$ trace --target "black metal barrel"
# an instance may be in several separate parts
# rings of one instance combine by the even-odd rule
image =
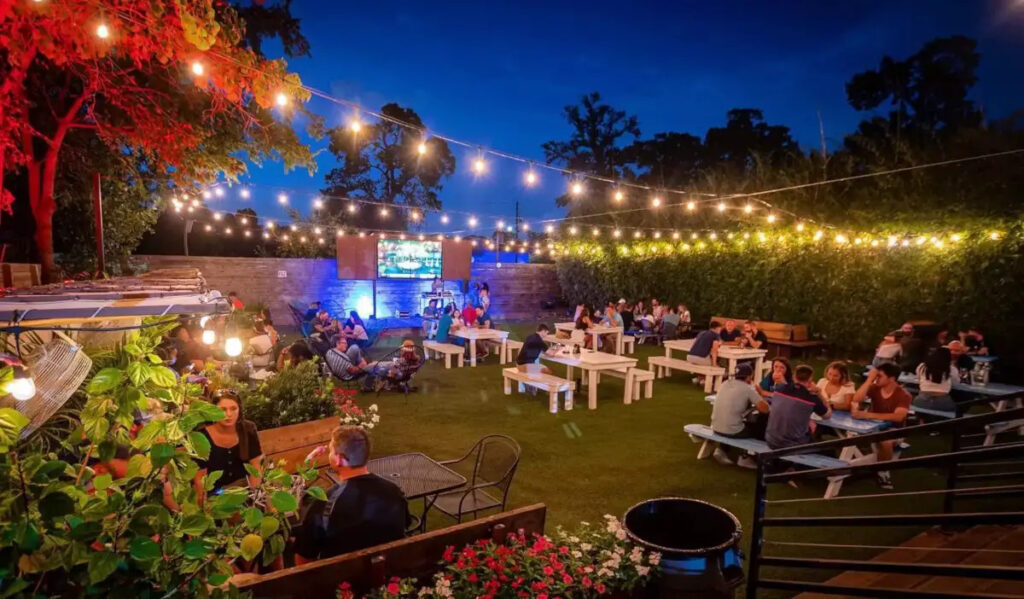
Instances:
[[[623,517],[623,524],[630,539],[639,545],[662,554],[662,574],[650,588],[650,596],[659,598],[678,597],[718,599],[734,597],[735,590],[743,581],[742,555],[739,549],[742,532],[738,519],[725,509],[700,500],[674,497],[646,500],[631,507]]]

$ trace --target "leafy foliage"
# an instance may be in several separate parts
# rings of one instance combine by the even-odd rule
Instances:
[[[159,340],[174,324],[173,319],[148,323],[155,325],[133,334],[111,352],[95,356],[100,368],[84,386],[87,396],[80,427],[69,436],[70,454],[58,456],[12,445],[25,421],[0,409],[0,549],[0,584],[6,597],[67,596],[147,597],[152,596],[238,597],[237,589],[222,587],[233,572],[232,562],[260,558],[265,565],[282,554],[289,531],[286,515],[297,507],[292,476],[280,469],[265,468],[251,497],[248,489],[230,489],[201,503],[191,481],[199,469],[195,459],[208,457],[209,443],[195,429],[224,417],[222,411],[197,397],[198,387],[179,381],[153,352]],[[113,466],[119,448],[131,448],[122,469]],[[134,419],[137,410],[150,417],[140,428]],[[206,476],[203,487],[211,489],[218,472]],[[303,479],[315,478],[315,472],[301,472]]]
[[[285,369],[259,386],[256,390],[242,393],[246,418],[253,421],[260,430],[315,420],[336,414],[336,408],[331,380],[320,375],[318,362],[312,360]]]
[[[685,302],[697,322],[717,315],[810,325],[810,332],[822,335],[838,352],[871,350],[884,333],[907,319],[926,319],[958,326],[978,326],[1006,369],[1024,364],[1024,354],[1016,340],[1024,331],[1020,318],[1024,305],[1018,287],[1019,273],[1024,271],[1024,238],[1019,224],[997,242],[979,232],[945,247],[866,247],[822,241],[759,242],[754,238],[741,244],[743,239],[695,242],[638,243],[626,245],[570,244],[557,262],[558,275],[565,298],[600,305],[615,298],[646,299],[655,297],[666,303]]]

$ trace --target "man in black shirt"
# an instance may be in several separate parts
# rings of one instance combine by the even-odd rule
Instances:
[[[742,333],[736,326],[736,321],[731,319],[725,321],[724,327],[719,333],[722,344],[727,345],[738,345]]]
[[[523,345],[517,357],[516,362],[518,369],[522,371],[528,371],[527,365],[536,364],[542,354],[546,352],[548,348],[546,343],[542,337],[549,333],[549,328],[546,324],[542,323],[538,325],[536,332],[530,335],[524,340]]]
[[[753,349],[766,348],[768,343],[768,339],[764,332],[757,327],[756,321],[748,320],[744,323],[741,344]]]
[[[407,504],[402,492],[396,485],[369,472],[366,465],[370,450],[370,438],[362,427],[348,425],[335,428],[329,446],[320,446],[313,450],[306,459],[309,463],[325,453],[329,454],[329,464],[334,479],[340,481],[327,491],[327,502],[315,501],[308,506],[296,535],[295,550],[297,564],[359,550],[403,538],[408,517]]]

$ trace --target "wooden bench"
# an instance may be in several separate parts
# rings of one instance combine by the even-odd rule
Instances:
[[[765,442],[756,439],[748,438],[739,439],[717,434],[709,426],[696,424],[689,424],[684,427],[684,431],[693,438],[698,438],[704,440],[698,452],[697,459],[705,459],[711,456],[717,443],[739,448],[752,454],[764,453],[772,451]],[[784,461],[814,469],[823,469],[844,467],[850,465],[847,461],[818,454],[797,454],[780,457]],[[824,496],[827,500],[837,496],[841,488],[844,476],[830,477]]]
[[[624,353],[629,354],[635,353],[636,338],[631,335],[623,335],[623,349]]]
[[[264,455],[275,463],[279,460],[284,460],[286,470],[292,471],[301,463],[311,450],[320,445],[325,445],[330,441],[331,433],[339,424],[339,420],[336,416],[297,424],[262,430],[258,432],[261,447]],[[327,465],[327,455],[318,457],[314,464],[319,467]]]
[[[558,413],[558,392],[564,392],[564,410],[572,410],[573,404],[573,394],[575,387],[574,382],[549,374],[534,372],[524,372],[515,367],[503,369],[503,383],[505,395],[512,395],[511,381],[518,381],[518,391],[521,393],[525,391],[524,386],[529,386],[549,393],[549,412]]]
[[[629,405],[634,400],[639,400],[640,396],[641,383],[644,383],[644,397],[650,399],[653,395],[653,383],[655,376],[652,371],[630,366],[629,368],[620,368],[612,370],[605,370],[599,371],[598,376],[599,382],[601,376],[606,375],[624,380],[624,396],[623,403]]]
[[[230,581],[244,594],[251,593],[255,599],[299,599],[334,597],[340,582],[349,582],[357,598],[384,584],[392,577],[412,577],[427,582],[438,569],[446,548],[452,546],[458,549],[482,539],[491,539],[497,542],[503,541],[509,533],[522,533],[528,537],[544,532],[546,508],[543,504],[535,504],[433,531],[359,551],[348,553],[261,575],[243,574],[234,576]]]
[[[725,369],[717,366],[703,365],[696,364],[683,360],[661,356],[652,356],[648,358],[648,363],[656,378],[663,378],[671,374],[673,370],[680,370],[706,376],[704,390],[708,393],[720,386],[721,381],[725,375]]]
[[[464,348],[458,345],[428,340],[424,340],[422,343],[424,353],[427,358],[431,358],[431,351],[439,356],[443,355],[445,362],[445,369],[451,369],[451,356],[457,356],[457,366],[461,368],[464,364]]]
[[[770,349],[774,346],[777,355],[789,357],[794,349],[800,350],[815,347],[824,347],[828,343],[810,339],[808,326],[803,324],[792,324],[768,321],[755,320],[758,329],[764,333],[768,340],[768,346],[764,349]],[[741,329],[747,319],[715,316],[711,318],[724,326],[726,320],[734,320],[737,324],[737,329]]]
[[[505,344],[505,355],[501,357],[501,363],[506,363],[513,362],[513,351],[517,352],[521,351],[524,342],[506,339]]]

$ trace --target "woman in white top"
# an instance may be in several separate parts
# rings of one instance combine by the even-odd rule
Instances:
[[[852,398],[856,391],[856,387],[850,379],[848,369],[844,363],[836,361],[829,364],[826,368],[824,377],[818,381],[817,386],[821,398],[832,405],[832,409],[843,410],[849,410]]]
[[[274,363],[274,345],[263,321],[257,320],[254,324],[254,336],[249,339],[248,352],[253,367],[258,368],[264,368],[269,366]]]
[[[952,412],[956,412],[956,404],[950,395],[953,381],[959,379],[959,372],[952,362],[950,350],[945,347],[940,347],[933,350],[917,368],[916,373],[918,378],[919,392],[913,401],[914,406],[930,409]]]
[[[480,294],[480,303],[483,307],[485,312],[489,312],[489,308],[491,304],[489,285],[485,282],[481,285]]]

